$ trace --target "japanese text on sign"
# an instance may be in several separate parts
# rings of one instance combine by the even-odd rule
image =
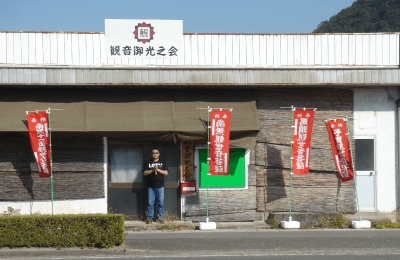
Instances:
[[[105,57],[115,59],[115,58],[134,59],[184,59],[184,49],[183,22],[180,20],[150,20],[120,19],[105,19]]]
[[[353,167],[351,161],[351,156],[349,146],[349,142],[347,134],[346,126],[346,122],[343,120],[332,120],[327,122],[327,126],[333,153],[336,166],[341,178],[343,182],[353,179],[354,176],[353,171]]]
[[[210,175],[229,175],[229,140],[230,122],[230,118],[231,112],[228,110],[212,110],[210,113],[211,123],[210,146]]]
[[[293,174],[304,174],[309,172],[310,147],[311,145],[312,123],[313,125],[314,110],[294,110],[294,120],[293,133],[294,141],[292,150],[293,158]]]
[[[28,121],[28,126],[30,135],[31,143],[33,151],[37,165],[40,177],[51,177],[50,147],[49,128],[48,116],[46,112],[40,112],[36,113],[30,113],[27,115]]]
[[[183,165],[183,169],[182,180],[185,181],[192,181],[193,179],[193,142],[191,141],[183,141],[182,145],[183,151],[183,155],[182,159]]]
[[[173,46],[172,46],[167,50],[163,46],[159,46],[157,50],[152,46],[145,47],[135,46],[126,46],[121,49],[119,45],[115,46],[110,46],[110,54],[113,56],[138,56],[167,56],[165,55],[172,56],[177,56],[178,50],[178,49]]]

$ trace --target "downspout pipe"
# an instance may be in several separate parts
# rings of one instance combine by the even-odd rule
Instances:
[[[399,169],[400,163],[400,120],[400,99],[397,99],[396,104],[397,109],[396,112],[395,121],[396,119],[395,125],[396,129],[395,134],[396,135],[395,137],[397,141],[397,154],[398,160],[396,164],[397,178],[397,192],[398,196],[397,203],[397,209],[400,209],[400,173]],[[400,96],[400,86],[398,89],[398,96]]]

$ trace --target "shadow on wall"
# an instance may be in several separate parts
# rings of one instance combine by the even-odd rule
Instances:
[[[340,177],[337,173],[336,175],[338,184],[337,185],[337,189],[336,204],[336,211],[339,212],[340,212],[339,205],[340,207],[340,202],[339,197],[342,185],[342,182]]]
[[[34,182],[32,177],[32,173],[30,169],[30,162],[28,161],[18,161],[16,160],[11,162],[13,166],[16,171],[16,173],[24,187],[30,195],[32,200],[34,199],[33,188],[33,184]],[[19,195],[21,197],[20,200],[24,200],[27,198],[23,198]]]
[[[4,169],[7,169],[7,163],[11,163],[16,175],[17,175],[26,191],[26,192],[20,189],[13,189],[12,192],[14,193],[13,198],[20,200],[27,200],[34,199],[33,188],[34,181],[32,176],[31,163],[33,161],[33,157],[31,148],[29,140],[26,140],[28,136],[20,133],[8,133],[2,135],[2,140],[6,141],[2,145],[0,164],[0,167],[4,167]],[[17,144],[16,146],[8,145],[11,143]],[[15,143],[18,139],[21,143]]]
[[[33,183],[34,183],[30,166],[30,161],[25,158],[16,158],[19,160],[15,160],[11,161],[11,162],[13,166],[16,171],[16,173],[21,181],[21,182],[26,189],[27,191],[30,195],[32,200],[34,199],[33,188]],[[28,131],[28,124],[27,120],[22,120],[27,129]],[[27,149],[29,154],[30,149]]]
[[[266,174],[267,180],[267,203],[269,203],[282,198],[286,198],[287,196],[285,189],[285,183],[283,173],[283,164],[282,160],[281,151],[277,149],[270,145],[266,145],[267,149],[267,167]],[[268,188],[269,187],[274,187],[274,189]]]

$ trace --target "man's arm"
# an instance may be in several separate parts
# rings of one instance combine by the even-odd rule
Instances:
[[[158,172],[163,175],[166,176],[168,175],[168,170],[164,170],[158,169],[157,165],[155,168],[156,170],[154,171]]]
[[[150,166],[147,162],[144,167],[145,169],[143,173],[144,173],[144,176],[147,176],[154,172],[156,170],[153,168],[148,167]]]
[[[153,169],[147,170],[144,171],[144,176],[147,176],[151,174],[154,170],[154,167]]]
[[[157,165],[155,165],[152,169],[146,170],[144,172],[144,176],[147,176],[154,172],[155,172],[156,175],[157,173],[157,172],[165,176],[169,175],[168,174],[168,170],[163,170],[159,169]]]

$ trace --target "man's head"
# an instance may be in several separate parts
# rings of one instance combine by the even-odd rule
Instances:
[[[151,154],[153,161],[158,161],[159,159],[160,153],[158,149],[157,148],[153,148]]]

